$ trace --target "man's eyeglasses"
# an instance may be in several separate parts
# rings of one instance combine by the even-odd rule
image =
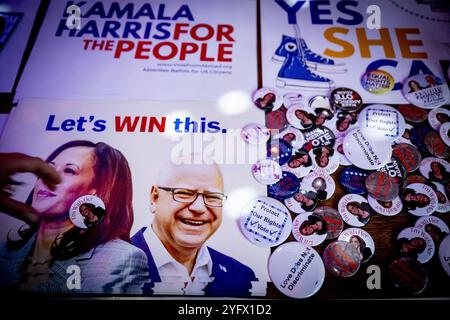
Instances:
[[[158,187],[158,188],[172,193],[173,200],[182,203],[191,203],[197,200],[198,195],[202,195],[205,205],[211,207],[222,207],[224,202],[227,197],[223,193],[217,192],[205,192],[201,193],[194,190],[182,188]]]

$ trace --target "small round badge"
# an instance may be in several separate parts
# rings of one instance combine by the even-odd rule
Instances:
[[[406,177],[407,173],[401,161],[399,160],[394,156],[393,156],[389,162],[383,167],[377,170],[377,171],[386,173],[387,174],[392,178],[395,183],[400,184],[403,182]]]
[[[338,210],[342,217],[345,222],[350,225],[357,227],[361,227],[367,224],[371,218],[372,210],[369,205],[369,204],[365,198],[359,195],[353,194],[347,194],[342,197],[339,201],[338,206]]]
[[[396,245],[401,255],[406,256],[417,259],[419,262],[424,263],[428,262],[432,257],[435,251],[435,247],[432,239],[430,235],[424,231],[418,228],[413,227],[409,227],[401,231],[397,238]]]
[[[412,144],[411,139],[413,126],[407,123],[405,123],[405,129],[401,137],[394,141],[394,145],[395,144],[403,143]]]
[[[341,173],[339,178],[342,185],[348,192],[358,194],[364,194],[366,191],[365,182],[368,175],[368,172],[353,166],[349,166],[344,169]]]
[[[368,233],[362,229],[358,228],[348,228],[342,232],[338,239],[338,240],[348,242],[354,246],[358,250],[360,257],[362,263],[367,262],[373,255],[375,251],[375,244],[372,238],[369,233]]]
[[[352,164],[346,157],[344,151],[343,144],[345,136],[340,136],[336,138],[335,149],[339,157],[339,164],[345,166],[349,166]]]
[[[336,111],[336,108],[344,111],[351,112],[358,111],[361,107],[363,103],[361,96],[355,91],[351,89],[347,88],[337,88],[332,91],[330,100],[332,108]]]
[[[281,107],[281,108],[275,111],[269,112],[265,114],[265,120],[267,128],[271,130],[278,130],[280,131],[284,129],[288,126],[288,123],[286,117],[286,109],[285,107]]]
[[[409,257],[402,257],[395,260],[390,264],[389,269],[389,276],[395,286],[401,290],[411,294],[418,294],[422,292],[426,287],[428,282],[428,276],[426,271],[420,262],[413,258]]]
[[[279,140],[273,139],[267,145],[267,158],[269,158],[277,162],[281,165],[285,164],[290,158],[292,154],[293,150],[292,145],[287,142],[283,140],[277,139]]]
[[[395,82],[393,76],[389,73],[385,71],[381,70],[370,70],[363,74],[361,78],[361,84],[364,89],[369,92],[375,94],[384,94],[390,92],[394,88]]]
[[[275,89],[269,88],[262,88],[258,90],[253,94],[253,101],[256,106],[261,109],[265,111],[274,111],[280,108],[283,104],[283,98]]]
[[[372,209],[376,212],[382,215],[387,216],[394,216],[400,213],[403,207],[403,204],[400,197],[398,196],[393,199],[394,200],[388,201],[381,201],[374,198],[370,195],[368,195],[368,202]]]
[[[283,200],[291,197],[299,191],[300,185],[299,179],[293,174],[289,172],[282,172],[282,177],[277,183],[273,184],[268,187],[268,194],[276,199]]]
[[[290,213],[282,203],[274,199],[267,197],[258,197],[244,206],[241,212],[240,223],[240,228],[245,237],[251,242],[257,246],[268,247],[277,246],[286,240],[291,233],[292,225],[292,219]]]
[[[328,245],[325,249],[323,253],[323,258],[326,269],[331,273],[336,276],[345,278],[353,276],[359,269],[361,264],[361,260],[359,251],[351,244],[345,241],[334,241]]]
[[[299,242],[305,244],[309,246],[315,246],[320,244],[326,239],[327,235],[327,225],[325,220],[319,216],[312,213],[302,213],[297,216],[294,220],[292,226],[292,233],[295,239]]]
[[[402,91],[405,98],[411,103],[419,107],[426,109],[433,109],[441,106],[447,103],[450,98],[450,92],[448,86],[439,78],[429,74],[417,74],[407,79],[403,85]]]
[[[316,108],[315,110],[314,108],[315,120],[314,122],[315,126],[323,126],[321,125],[329,126],[328,122],[329,123],[332,124],[332,120],[334,116],[333,112],[329,109],[323,108]]]
[[[302,189],[310,191],[314,191],[317,195],[318,200],[325,200],[331,198],[335,191],[336,186],[334,181],[332,177],[326,173],[320,172],[312,172],[303,178],[301,185]]]
[[[361,129],[357,128],[349,132],[344,139],[344,151],[346,156],[353,164],[362,169],[371,170],[379,169],[388,163],[391,158],[392,148],[389,143],[379,140],[372,140],[370,135],[369,135]]]
[[[282,170],[295,174],[299,179],[309,174],[312,168],[312,160],[308,152],[304,150],[297,150],[292,156],[287,163],[282,166]]]
[[[288,123],[294,127],[302,130],[311,128],[314,126],[315,118],[313,110],[307,107],[300,105],[293,105],[287,109],[286,116]]]
[[[335,121],[334,125],[333,130],[337,135],[343,135],[355,128],[357,125],[357,121],[358,117],[356,113],[357,112],[342,112],[342,111],[337,113],[334,119]]]
[[[444,270],[447,274],[449,277],[450,275],[450,235],[447,235],[442,241],[439,247],[439,257],[441,265]]]
[[[450,122],[449,122],[441,125],[439,129],[439,133],[442,140],[447,146],[450,146]]]
[[[429,153],[436,157],[445,159],[450,157],[450,147],[446,145],[446,144],[442,139],[439,133],[435,131],[431,131],[426,134],[424,139],[424,143]]]
[[[329,147],[322,146],[317,148],[312,149],[309,153],[313,163],[312,171],[323,171],[328,174],[332,174],[338,169],[339,165],[339,157],[333,148]]]
[[[321,217],[326,221],[327,225],[327,235],[326,240],[330,240],[338,238],[342,231],[344,226],[344,223],[342,217],[336,209],[326,206],[322,206],[315,209],[314,212],[317,215]]]
[[[437,206],[437,196],[431,187],[425,184],[417,183],[412,183],[405,188],[402,193],[402,198],[405,209],[411,214],[417,216],[427,216],[432,214],[436,210]]]
[[[270,132],[267,128],[260,124],[254,123],[253,123],[246,125],[241,131],[241,136],[244,141],[250,144],[257,145],[262,144],[267,142],[270,137]]]
[[[288,126],[288,127],[279,133],[279,134],[274,136],[273,139],[282,139],[287,142],[291,144],[294,150],[301,149],[305,142],[305,140],[303,134],[300,130],[295,128],[291,126]]]
[[[419,168],[422,160],[422,157],[419,151],[413,145],[402,143],[393,146],[393,154],[402,164],[408,173],[412,172]]]
[[[434,188],[433,189],[436,194],[438,201],[436,211],[440,213],[446,213],[450,212],[450,201],[447,195],[446,194],[445,187],[440,183],[436,182],[432,182],[432,188],[434,184]]]
[[[323,262],[316,250],[304,244],[297,242],[287,242],[277,248],[270,256],[268,264],[268,270],[270,278],[277,289],[288,297],[300,299],[310,297],[320,290],[325,278],[325,270]]]
[[[332,131],[328,128],[323,126],[320,126],[308,131],[304,132],[304,136],[306,141],[308,144],[308,150],[312,149],[313,148],[325,146],[333,147],[335,143],[335,136]]]
[[[428,115],[428,121],[430,125],[434,130],[438,131],[440,127],[442,124],[450,122],[450,110],[443,108],[438,108],[431,110]]]
[[[80,197],[74,201],[70,208],[69,218],[74,225],[79,228],[84,229],[91,229],[99,225],[102,221],[106,213],[105,203],[98,197],[94,195],[86,195]]]
[[[263,160],[258,160],[258,162],[252,166],[252,173],[255,179],[260,183],[266,185],[271,185],[279,181],[282,177],[282,170],[279,164],[273,160],[269,159],[261,159]]]
[[[429,157],[422,160],[419,170],[422,175],[430,180],[438,182],[446,182],[450,180],[450,165],[447,161],[437,158]]]
[[[438,248],[441,242],[450,232],[449,228],[444,221],[437,217],[431,216],[426,217],[422,217],[417,220],[415,224],[415,227],[420,229],[426,232],[430,235],[434,242],[436,248]]]
[[[393,141],[396,140],[402,136],[405,130],[405,121],[400,112],[390,106],[378,104],[374,104],[363,109],[358,116],[358,121],[359,125],[362,129],[367,131],[367,133],[371,138],[386,139]]]
[[[300,190],[293,197],[289,198],[284,201],[285,205],[289,208],[289,210],[295,213],[301,213],[306,212],[313,211],[317,204],[318,198],[317,200],[317,195],[314,191]]]
[[[373,197],[378,200],[385,201],[390,201],[399,195],[399,184],[391,177],[387,173],[383,172],[374,172],[369,174],[365,182],[366,189],[369,194]]]
[[[421,108],[419,108],[411,104],[401,104],[397,108],[404,117],[406,121],[408,121],[412,123],[420,123],[426,120],[428,116],[428,115],[427,111]]]

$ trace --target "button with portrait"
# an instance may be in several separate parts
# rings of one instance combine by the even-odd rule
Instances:
[[[428,152],[432,155],[436,157],[445,159],[450,157],[450,148],[442,139],[439,133],[439,132],[434,131],[430,131],[425,135],[424,140],[424,144]]]
[[[325,220],[321,217],[313,213],[301,213],[293,220],[292,229],[292,233],[294,237],[298,242],[311,246],[316,246],[322,243],[326,239],[327,235],[327,224]]]
[[[445,108],[438,108],[431,110],[428,114],[428,121],[430,125],[434,130],[438,131],[441,125],[445,123],[449,123],[450,121],[450,110],[449,110]]]
[[[433,189],[436,194],[438,201],[436,209],[437,212],[442,213],[449,213],[450,211],[450,200],[446,193],[445,187],[441,183],[435,182],[431,182],[431,184],[429,184]]]
[[[348,242],[355,247],[359,253],[360,258],[362,263],[367,262],[373,255],[375,251],[375,244],[372,238],[369,233],[362,229],[358,228],[348,228],[343,231],[337,240]]]
[[[330,240],[338,238],[342,231],[344,227],[344,223],[342,218],[338,211],[332,207],[326,206],[320,206],[314,210],[314,214],[315,214],[321,217],[326,221],[327,225],[327,235],[326,240]]]
[[[347,278],[352,276],[359,270],[361,263],[361,259],[359,251],[355,247],[355,246],[346,241],[339,241],[339,240],[331,243],[326,247],[323,253],[323,258],[324,264],[326,268],[330,273],[339,277]]]
[[[425,263],[429,261],[433,256],[435,249],[433,240],[430,235],[426,232],[418,228],[414,227],[408,227],[410,228],[403,229],[398,236],[396,241],[396,245],[397,249],[402,256],[410,257],[416,259],[421,263]]]
[[[318,200],[325,200],[331,198],[335,191],[336,186],[333,178],[329,175],[323,172],[312,172],[303,178],[301,182],[301,188],[310,191],[314,191],[317,195]]]
[[[408,101],[416,106],[426,109],[433,109],[441,106],[447,103],[450,98],[450,92],[448,86],[439,78],[430,74],[418,74],[408,78],[403,84],[402,92],[404,96]]]
[[[310,191],[301,189],[292,197],[284,200],[285,205],[287,206],[289,210],[297,214],[305,212],[309,212],[314,210],[317,204],[318,198],[317,200],[317,195],[314,191]]]
[[[365,198],[360,195],[354,194],[347,194],[342,197],[339,201],[338,206],[338,210],[342,217],[344,221],[348,224],[352,226],[358,227],[362,227],[368,223],[370,219],[372,214],[372,210],[368,202]]]
[[[73,224],[77,227],[83,229],[92,229],[99,225],[103,220],[106,213],[105,206],[104,202],[98,197],[94,195],[86,195],[80,197],[74,201],[70,208],[69,217]]]
[[[394,216],[400,213],[403,207],[403,204],[400,197],[398,196],[396,197],[392,200],[388,201],[384,201],[378,200],[374,198],[370,195],[368,195],[368,202],[372,209],[376,212],[382,215],[387,216]]]
[[[312,149],[309,153],[310,158],[311,157],[313,164],[312,170],[317,172],[318,171],[322,171],[326,173],[331,175],[333,173],[338,169],[339,165],[339,157],[333,148],[324,146]]]
[[[324,146],[333,147],[335,143],[336,139],[334,134],[329,128],[324,126],[320,126],[304,132],[305,141],[306,141],[305,149],[310,150],[313,148]]]
[[[299,178],[304,177],[309,174],[312,169],[312,160],[308,152],[302,149],[295,152],[292,156],[287,162],[287,163],[282,166],[283,171],[291,172]]]
[[[415,227],[420,229],[424,231],[430,235],[435,245],[435,248],[439,248],[439,246],[442,241],[450,232],[449,228],[445,222],[441,219],[437,217],[433,216],[425,216],[420,218],[415,222]]]
[[[313,127],[315,122],[315,116],[313,110],[300,104],[301,105],[293,105],[288,108],[286,112],[286,118],[290,125],[296,128],[303,130],[308,129]]]
[[[288,126],[288,127],[273,137],[273,139],[282,139],[287,142],[291,144],[293,148],[293,150],[296,150],[301,149],[305,142],[305,140],[302,132],[298,129],[291,126]]]
[[[283,98],[278,92],[278,91],[272,88],[262,88],[258,90],[253,94],[253,103],[260,109],[267,111],[274,111],[280,108],[283,104]]]
[[[402,193],[402,197],[404,208],[411,214],[417,216],[427,216],[432,214],[436,210],[438,201],[437,196],[432,187],[425,184],[419,183],[413,183],[404,188]]]
[[[446,161],[442,159],[432,157],[428,157],[423,159],[419,169],[421,174],[425,177],[432,181],[441,182],[441,183],[446,182],[450,180],[450,164]]]

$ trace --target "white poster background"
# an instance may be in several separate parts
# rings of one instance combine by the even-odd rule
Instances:
[[[149,195],[152,184],[156,183],[158,173],[170,159],[171,150],[178,143],[171,140],[171,134],[155,132],[151,133],[141,132],[137,133],[115,132],[115,116],[153,116],[158,117],[176,115],[180,117],[189,116],[196,121],[205,116],[207,121],[219,121],[221,127],[229,130],[242,128],[246,124],[258,120],[262,123],[264,113],[256,108],[234,115],[225,115],[214,104],[206,102],[116,101],[107,101],[28,99],[23,99],[10,118],[0,141],[0,152],[19,152],[45,159],[59,146],[71,140],[89,140],[93,142],[104,142],[121,151],[128,161],[131,169],[133,184],[134,223],[131,236],[144,226],[150,226],[153,217],[150,208]],[[212,247],[234,258],[251,267],[260,281],[253,289],[254,294],[260,295],[266,292],[265,282],[270,281],[267,271],[267,263],[270,252],[269,248],[258,247],[250,243],[241,233],[238,226],[238,220],[242,207],[251,200],[257,197],[266,195],[266,186],[257,183],[252,176],[250,163],[244,164],[224,164],[220,165],[224,178],[225,192],[228,196],[223,212],[222,225],[207,243]],[[81,116],[94,116],[95,120],[106,119],[107,130],[100,132],[87,131],[83,132],[44,131],[51,114],[56,115],[55,126],[65,119],[77,119]],[[25,183],[13,196],[24,202],[37,180],[32,174],[19,174],[16,179]],[[24,223],[0,212],[0,242],[4,243],[8,230],[16,230]],[[260,149],[251,149],[261,158],[265,158],[265,145]],[[236,140],[236,147],[242,151],[242,145],[250,146],[240,138]],[[173,126],[167,119],[166,132]],[[234,148],[226,147],[227,153]]]
[[[0,3],[0,12],[8,12],[23,13],[23,15],[16,24],[3,47],[0,50],[0,64],[1,68],[0,75],[0,92],[11,92],[13,87],[22,58],[32,27],[40,2],[40,0],[2,0]]]
[[[156,42],[167,41],[175,43],[186,42],[207,43],[211,51],[206,55],[218,57],[215,38],[205,42],[196,41],[186,35],[182,35],[182,40],[172,40],[172,36],[166,40],[140,39],[153,42],[150,48],[150,59],[134,59],[134,52],[124,53],[121,58],[115,59],[113,51],[83,50],[83,39],[94,39],[91,35],[83,37],[68,37],[68,29],[59,37],[55,36],[67,4],[68,0],[60,0],[51,2],[34,48],[26,67],[17,91],[18,98],[31,97],[75,99],[101,99],[105,97],[119,99],[185,100],[213,101],[230,91],[239,90],[250,93],[257,87],[256,23],[256,2],[252,0],[206,0],[172,0],[168,1],[158,0],[128,0],[124,1],[102,0],[107,13],[112,2],[118,2],[122,8],[129,3],[134,3],[135,13],[145,3],[150,3],[156,16],[160,3],[165,5],[164,16],[173,16],[182,5],[188,5],[195,21],[182,18],[175,20],[151,20],[144,18],[127,20],[126,15],[119,19],[114,16],[110,19],[102,19],[97,16],[83,18],[83,14],[97,1],[87,0],[85,5],[81,6],[81,27],[90,20],[95,20],[100,30],[106,20],[120,21],[122,30],[126,21],[145,23],[152,22],[152,33],[156,24],[161,22],[178,23],[187,23],[191,26],[204,23],[213,26],[216,30],[219,24],[233,25],[234,29],[232,36],[235,41],[221,43],[233,43],[232,62],[199,62],[199,54],[187,57],[185,61],[180,61],[177,57],[170,60],[156,60],[151,53]],[[187,68],[174,66],[177,63],[204,64],[221,68],[188,67],[195,70],[199,73],[142,71],[146,68],[174,70]],[[209,72],[214,70],[230,71],[231,74],[200,73],[204,71]],[[121,40],[110,37],[96,40]],[[130,38],[124,39],[137,43],[139,39]]]
[[[419,4],[414,0],[407,1],[395,0],[363,0],[357,1],[357,6],[347,6],[351,10],[359,12],[364,18],[360,25],[345,25],[337,23],[338,18],[350,20],[351,16],[338,10],[338,4],[344,1],[322,1],[319,10],[330,10],[332,13],[322,13],[319,18],[333,21],[333,24],[313,24],[310,11],[310,0],[304,0],[305,4],[300,8],[296,15],[301,36],[305,41],[310,50],[327,58],[331,58],[337,62],[345,62],[348,71],[344,73],[325,73],[312,70],[316,74],[329,78],[335,82],[335,87],[348,87],[354,89],[362,96],[364,103],[407,103],[400,90],[380,95],[372,94],[364,90],[360,83],[361,77],[370,63],[379,59],[388,59],[397,61],[397,67],[385,66],[379,68],[390,73],[394,77],[395,81],[403,83],[409,76],[412,58],[403,58],[394,28],[416,28],[420,29],[420,34],[408,34],[407,39],[412,40],[419,40],[423,41],[423,46],[410,46],[411,52],[427,52],[428,59],[421,59],[434,74],[444,80],[442,69],[438,61],[450,58],[450,14],[433,12],[428,4]],[[273,62],[272,57],[275,51],[281,43],[282,35],[295,37],[294,27],[288,23],[288,16],[285,10],[273,0],[261,0],[261,28],[263,85],[276,88],[276,79],[282,63]],[[355,28],[364,28],[368,39],[380,39],[380,34],[378,30],[369,30],[366,25],[367,17],[371,15],[365,12],[370,5],[377,5],[381,10],[381,28],[388,28],[396,58],[387,58],[381,45],[369,46],[371,58],[362,58],[356,34]],[[324,36],[324,31],[331,27],[336,27],[349,29],[347,34],[336,33],[335,37],[346,41],[352,44],[355,50],[352,56],[345,58],[335,58],[323,55],[326,48],[335,51],[341,51],[342,47],[334,43],[329,42]],[[289,92],[299,92],[308,98],[320,93],[301,89],[278,88],[282,93]],[[291,6],[295,4],[297,0],[284,0]],[[432,19],[444,19],[448,22],[431,21]]]

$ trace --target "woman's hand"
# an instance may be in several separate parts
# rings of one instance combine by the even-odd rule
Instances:
[[[56,189],[56,184],[61,183],[61,178],[54,168],[40,158],[34,157],[19,153],[0,153],[0,211],[22,220],[31,225],[38,223],[38,217],[34,209],[30,206],[24,203],[18,201],[11,198],[11,190],[13,186],[19,184],[12,179],[11,176],[17,173],[22,173],[29,172],[34,174],[39,178],[52,190]]]

